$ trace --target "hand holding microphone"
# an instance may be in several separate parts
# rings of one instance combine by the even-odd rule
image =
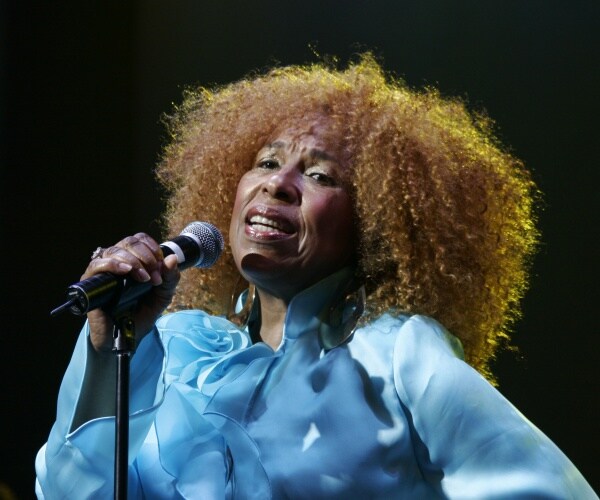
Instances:
[[[113,246],[99,251],[97,256],[93,258],[78,283],[71,285],[68,290],[69,300],[51,313],[69,310],[75,314],[88,314],[91,341],[96,351],[107,351],[111,349],[113,322],[111,316],[102,309],[133,308],[136,330],[141,337],[150,331],[155,321],[170,303],[179,280],[179,271],[191,267],[210,267],[217,259],[223,250],[223,238],[217,229],[209,223],[194,222],[188,225],[180,235],[160,245],[144,232],[125,238]]]

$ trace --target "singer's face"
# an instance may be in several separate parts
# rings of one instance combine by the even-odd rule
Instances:
[[[272,294],[287,299],[330,274],[353,262],[355,253],[353,221],[353,205],[348,184],[348,172],[335,148],[325,140],[322,125],[317,124],[286,130],[270,141],[258,152],[254,165],[239,181],[230,228],[230,241],[235,262],[246,279]]]

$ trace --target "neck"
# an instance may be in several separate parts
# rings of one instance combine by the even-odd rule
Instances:
[[[260,336],[261,340],[274,349],[278,348],[281,342],[283,335],[283,329],[289,301],[271,294],[262,289],[257,289],[260,300]]]

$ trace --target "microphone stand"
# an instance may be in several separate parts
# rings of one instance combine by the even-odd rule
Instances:
[[[114,500],[126,500],[128,487],[129,409],[130,361],[136,347],[135,334],[135,324],[132,313],[138,293],[128,296],[123,293],[122,281],[106,279],[101,276],[90,279],[96,281],[103,279],[109,282],[110,287],[119,289],[118,293],[103,309],[113,320],[113,351],[116,357],[116,384],[115,405],[116,409],[115,420],[114,489]],[[86,291],[73,286],[73,290],[68,301],[51,312],[52,316],[67,310],[79,315],[91,310],[90,303],[94,298],[94,289],[86,295]]]
[[[127,500],[128,478],[129,417],[129,397],[130,363],[131,357],[135,350],[135,326],[131,309],[127,309],[123,312],[115,313],[113,317],[114,321],[113,336],[113,352],[115,353],[117,366],[116,389],[115,448],[114,473],[114,500]]]
[[[130,361],[135,349],[135,326],[132,313],[136,299],[152,287],[149,283],[137,284],[109,273],[101,273],[71,285],[68,290],[68,301],[50,312],[52,316],[68,310],[77,315],[82,315],[93,309],[100,307],[114,320],[113,339],[113,351],[116,356],[117,369],[116,392],[114,487],[114,500],[127,500],[129,429],[129,401]],[[160,245],[165,256],[173,254],[177,256],[179,269],[183,270],[189,267],[209,267],[217,260],[223,249],[223,237],[216,227],[208,223],[194,222],[185,227],[181,235]]]

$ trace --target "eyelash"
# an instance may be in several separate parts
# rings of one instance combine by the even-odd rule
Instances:
[[[313,179],[320,184],[322,184],[328,186],[332,186],[336,185],[335,179],[330,176],[321,172],[314,172],[310,174],[307,175]]]
[[[322,172],[317,172],[308,173],[307,176],[314,180],[316,182],[323,185],[329,186],[333,186],[337,185],[337,184],[334,178]],[[270,158],[262,160],[257,163],[257,168],[260,168],[270,170],[278,168],[280,164],[276,159]],[[305,170],[310,170],[310,167]]]
[[[265,159],[258,162],[257,167],[261,168],[272,169],[276,168],[280,165],[279,164],[276,160],[272,159],[268,158],[270,159]]]

